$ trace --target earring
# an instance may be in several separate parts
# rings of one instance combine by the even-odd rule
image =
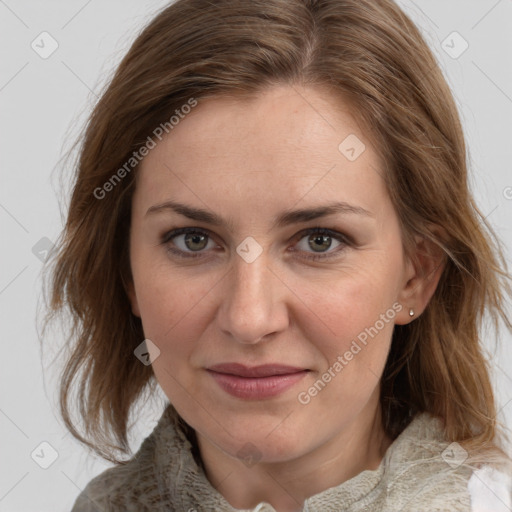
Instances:
[[[411,308],[409,311],[409,316],[411,317],[415,316],[413,315],[415,314],[413,309]]]

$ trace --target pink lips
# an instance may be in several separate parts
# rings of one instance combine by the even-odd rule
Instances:
[[[206,369],[209,373],[223,390],[235,397],[245,399],[259,400],[272,397],[282,393],[301,380],[309,371],[303,368],[274,364],[263,365],[254,367],[250,367],[237,363],[225,363],[212,366]]]

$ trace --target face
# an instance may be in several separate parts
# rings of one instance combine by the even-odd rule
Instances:
[[[130,294],[133,312],[141,317],[145,336],[161,351],[153,362],[154,375],[175,409],[198,433],[225,452],[236,456],[244,446],[255,446],[264,461],[284,461],[299,457],[328,442],[378,405],[379,382],[388,353],[394,323],[404,323],[408,305],[403,296],[412,269],[404,255],[398,220],[381,176],[383,168],[367,135],[340,100],[319,89],[281,87],[270,88],[252,100],[213,98],[201,102],[146,156],[139,170],[132,208],[130,251],[133,285]]]

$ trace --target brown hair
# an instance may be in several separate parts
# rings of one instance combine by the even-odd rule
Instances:
[[[140,319],[133,315],[124,285],[130,280],[128,249],[130,211],[136,170],[125,172],[102,199],[96,194],[143,146],[157,127],[193,98],[257,95],[264,88],[279,84],[324,87],[350,102],[358,118],[370,131],[386,167],[384,177],[401,225],[406,249],[413,235],[420,235],[435,242],[446,254],[446,264],[437,289],[424,313],[411,324],[395,327],[390,354],[383,374],[381,400],[386,433],[395,439],[416,412],[426,411],[443,419],[447,441],[465,442],[469,448],[482,448],[496,442],[496,415],[494,397],[479,338],[479,329],[487,311],[497,328],[501,317],[511,327],[503,306],[505,293],[509,293],[508,276],[498,241],[474,203],[468,187],[465,143],[454,100],[436,61],[416,27],[392,0],[178,0],[156,16],[137,38],[92,112],[82,141],[67,221],[52,265],[48,322],[57,314],[71,313],[70,353],[61,376],[60,411],[70,432],[106,459],[116,462],[115,449],[128,454],[127,425],[131,409],[145,391],[156,389],[152,366],[144,366],[132,353],[144,338]],[[85,422],[85,435],[80,434],[71,418],[71,400],[75,386],[79,414]]]

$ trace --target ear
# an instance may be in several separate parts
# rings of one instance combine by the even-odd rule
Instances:
[[[124,285],[127,294],[131,305],[132,313],[136,316],[140,318],[140,312],[138,304],[137,296],[136,296],[134,284],[132,279],[130,279],[130,281]]]
[[[414,239],[414,246],[412,251],[406,258],[406,264],[404,274],[404,281],[398,297],[398,301],[403,307],[401,311],[397,314],[395,323],[401,325],[408,324],[420,316],[427,306],[436,289],[446,264],[446,257],[442,249],[432,241],[417,235]],[[431,230],[434,232],[440,233],[440,228]],[[411,310],[415,313],[410,315]]]

